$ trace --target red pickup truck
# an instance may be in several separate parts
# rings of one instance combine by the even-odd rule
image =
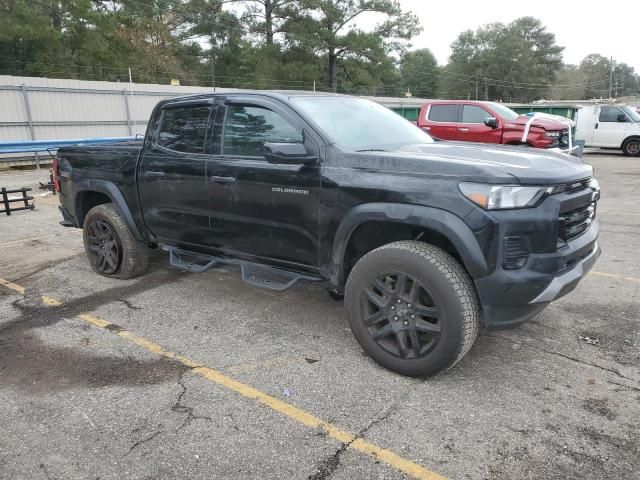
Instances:
[[[563,122],[550,118],[521,115],[501,104],[495,102],[434,100],[423,105],[416,124],[437,139],[448,140],[517,145],[525,144],[537,148],[558,148],[567,151],[569,146],[569,126]],[[524,138],[525,132],[530,121],[528,132]]]

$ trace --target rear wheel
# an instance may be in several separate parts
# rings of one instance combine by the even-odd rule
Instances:
[[[640,138],[632,138],[625,141],[622,147],[623,154],[626,156],[633,156],[635,157],[640,156]]]
[[[85,218],[83,228],[83,237],[86,254],[94,271],[102,276],[125,279],[133,278],[144,274],[148,268],[148,250],[146,244],[136,240],[116,206],[111,203],[96,206],[89,211]]]
[[[429,376],[452,367],[466,354],[477,337],[479,326],[479,308],[475,289],[469,276],[460,264],[446,252],[432,245],[416,241],[400,241],[383,246],[369,253],[357,262],[349,276],[346,287],[345,296],[348,320],[356,338],[367,354],[383,366],[395,372],[409,376]]]

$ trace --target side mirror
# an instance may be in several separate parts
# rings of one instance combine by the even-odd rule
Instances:
[[[625,114],[619,114],[617,117],[617,122],[626,122],[627,120],[627,118]]]
[[[498,120],[494,117],[488,117],[484,119],[484,123],[485,125],[494,129],[498,128]]]
[[[309,165],[317,162],[317,157],[308,153],[305,147],[302,143],[265,143],[263,147],[263,154],[268,162],[274,164],[296,164]]]

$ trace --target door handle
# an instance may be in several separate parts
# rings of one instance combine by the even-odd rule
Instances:
[[[147,177],[154,177],[158,178],[162,177],[166,177],[166,173],[162,171],[158,171],[148,170],[144,172],[144,176]]]
[[[236,182],[236,178],[231,176],[219,176],[215,175],[209,177],[211,181],[218,183],[225,184],[232,184]]]
[[[458,128],[458,131],[465,132],[469,131],[469,128]]]
[[[598,123],[595,124],[595,129],[598,129]]]

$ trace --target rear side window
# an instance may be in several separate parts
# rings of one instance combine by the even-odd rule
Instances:
[[[211,106],[202,106],[194,105],[192,106],[184,106],[165,109],[163,115],[157,143],[163,147],[180,152],[191,153],[205,153],[205,139]]]
[[[462,123],[475,123],[480,124],[484,123],[485,119],[491,116],[487,111],[480,107],[472,105],[464,105],[463,108],[462,119]]]
[[[599,122],[618,122],[618,116],[623,114],[622,110],[616,107],[602,106],[600,111]]]
[[[268,142],[285,143],[303,143],[302,134],[297,131],[295,127],[279,114],[263,107],[244,105],[233,105],[228,108],[223,141],[223,154],[241,156],[263,156],[263,145]]]
[[[428,119],[435,122],[456,122],[457,120],[458,105],[453,104],[451,105],[431,105],[429,109]]]

